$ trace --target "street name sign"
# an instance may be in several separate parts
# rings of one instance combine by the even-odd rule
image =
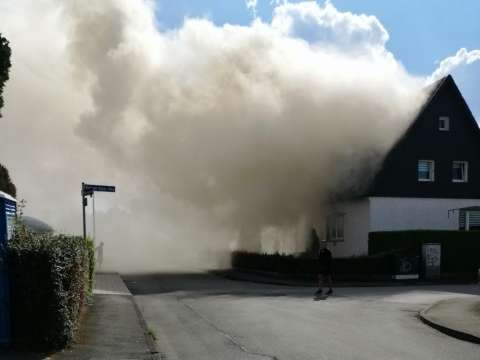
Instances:
[[[89,194],[93,192],[115,192],[116,189],[115,186],[102,185],[84,184],[83,185],[83,191],[87,194]]]

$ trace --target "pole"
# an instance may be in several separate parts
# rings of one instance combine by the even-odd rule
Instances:
[[[95,192],[93,192],[92,197],[93,214],[93,240],[95,243],[95,237],[96,239],[95,232]]]
[[[83,237],[85,241],[86,239],[86,224],[85,209],[87,200],[85,195],[84,188],[84,184],[82,181],[82,189],[81,193],[82,197],[82,205],[83,223]]]

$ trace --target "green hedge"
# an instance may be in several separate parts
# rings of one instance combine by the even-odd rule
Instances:
[[[259,271],[272,272],[289,275],[313,275],[318,273],[318,260],[314,258],[298,257],[292,255],[276,254],[262,254],[239,251],[232,253],[231,262],[232,267]],[[363,256],[347,258],[333,258],[333,270],[335,278],[352,279],[362,279],[367,280],[376,277],[382,277],[389,278],[394,273],[395,259],[391,254],[383,254],[376,256]]]
[[[63,348],[72,340],[82,307],[85,303],[93,287],[93,256],[94,250],[92,242],[76,236],[54,235],[39,235],[31,234],[23,230],[17,232],[7,248],[9,265],[12,336],[12,343],[18,347],[39,350],[55,350]]]
[[[459,275],[471,277],[476,277],[478,269],[480,268],[480,231],[446,231],[425,230],[372,232],[369,235],[369,254],[373,255],[387,251],[393,250],[411,255],[421,256],[422,243],[440,243],[442,247],[441,262],[441,272],[447,274]]]
[[[232,252],[231,263],[232,267],[269,272],[294,274],[303,273],[315,273],[319,263],[312,259],[304,258],[300,260],[292,255],[276,254],[263,254],[240,251]]]

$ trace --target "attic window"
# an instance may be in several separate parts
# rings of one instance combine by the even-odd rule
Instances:
[[[419,160],[417,170],[418,168],[418,181],[425,182],[433,182],[434,180],[434,161],[430,160]]]
[[[449,117],[445,116],[440,116],[439,119],[439,130],[442,131],[448,131],[450,130],[449,121],[450,120]]]

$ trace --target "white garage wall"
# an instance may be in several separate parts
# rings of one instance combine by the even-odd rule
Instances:
[[[423,229],[440,230],[458,230],[458,212],[450,213],[450,219],[448,216],[448,209],[480,205],[480,199],[456,199],[410,198],[377,197],[370,197],[370,231],[382,231],[405,230]]]

